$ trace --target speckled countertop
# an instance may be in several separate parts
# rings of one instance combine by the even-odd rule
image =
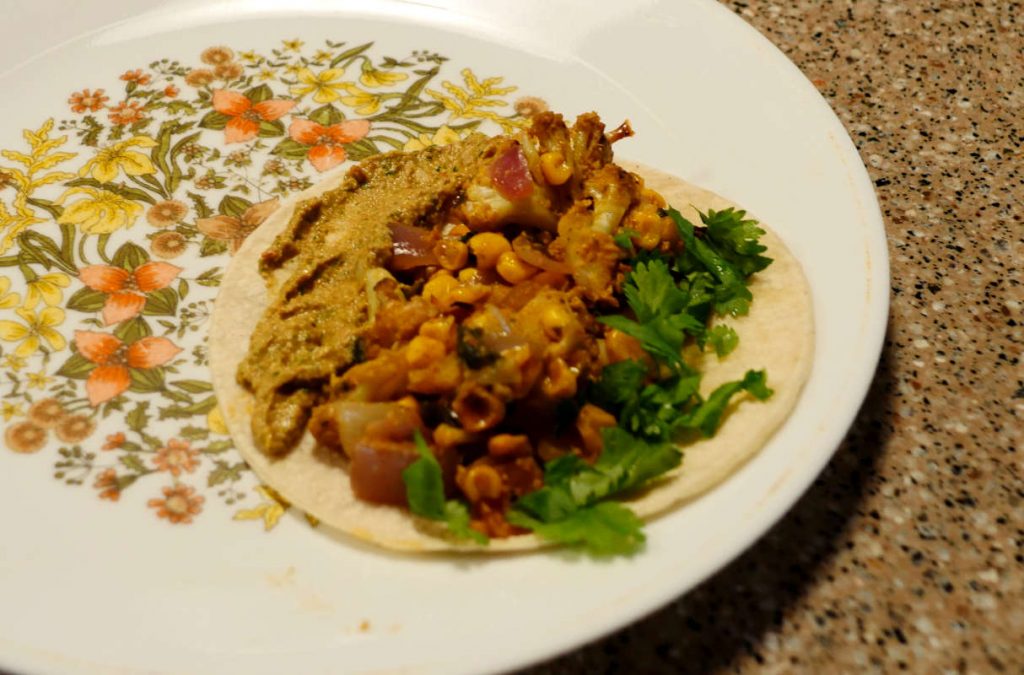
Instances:
[[[685,597],[635,625],[559,659],[527,671],[532,675],[609,672],[1024,672],[1024,370],[1024,285],[1024,170],[1021,157],[1024,120],[1024,4],[1007,0],[952,1],[802,0],[784,3],[730,0],[726,3],[780,47],[819,89],[847,128],[876,184],[886,224],[892,268],[892,301],[888,334],[875,383],[852,430],[827,469],[791,512],[747,553]]]

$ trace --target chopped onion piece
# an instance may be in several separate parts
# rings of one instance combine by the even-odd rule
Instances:
[[[522,260],[528,264],[545,270],[567,275],[571,272],[571,268],[564,262],[557,261],[550,257],[545,253],[533,242],[525,234],[521,234],[513,240],[512,245],[515,252]]]

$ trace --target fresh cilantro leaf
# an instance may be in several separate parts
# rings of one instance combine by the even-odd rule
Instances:
[[[744,275],[747,276],[766,268],[773,260],[760,254],[767,250],[758,240],[766,232],[759,227],[757,221],[743,219],[747,212],[730,207],[722,211],[709,210],[706,214],[699,215],[707,230],[708,234],[718,247],[723,256]]]
[[[676,425],[677,429],[692,429],[699,430],[703,436],[708,437],[713,436],[718,427],[719,422],[733,395],[745,390],[759,400],[765,400],[771,396],[773,392],[766,384],[766,374],[764,370],[755,371],[750,369],[741,380],[724,383],[715,389],[706,400],[688,414],[678,419]]]
[[[469,514],[466,505],[456,500],[445,500],[441,466],[430,450],[421,434],[418,431],[415,435],[415,445],[419,458],[403,470],[402,477],[410,510],[416,514],[432,520],[444,521],[451,532],[458,537],[471,539],[480,544],[487,544],[487,537],[471,528]]]
[[[509,522],[530,529],[541,538],[558,543],[581,545],[588,552],[596,556],[625,555],[634,553],[646,542],[642,529],[643,521],[626,507],[616,502],[601,502],[572,512],[564,518],[553,522],[545,522],[532,517],[521,511],[513,509],[507,515]]]
[[[682,455],[676,446],[668,441],[656,442],[648,442],[635,437],[621,427],[611,427],[603,430],[604,450],[592,468],[610,478],[605,496],[631,490],[676,467],[681,463]]]
[[[698,391],[700,376],[691,370],[645,385],[648,370],[641,363],[634,361],[622,361],[604,367],[601,376],[589,391],[590,401],[616,415],[620,426],[632,433],[649,440],[664,440],[669,438],[674,422]]]
[[[414,513],[433,520],[443,520],[445,516],[445,499],[441,466],[419,433],[415,437],[415,446],[420,458],[402,471],[402,478],[405,485],[410,510]]]
[[[643,387],[647,374],[647,367],[638,361],[632,360],[625,360],[604,366],[600,377],[589,391],[592,402],[607,410],[614,410],[632,400]]]
[[[738,270],[706,239],[695,237],[695,226],[674,209],[670,208],[665,212],[674,220],[684,244],[684,250],[680,266],[686,273],[702,267],[711,273],[719,283],[713,294],[714,309],[721,314],[743,315],[748,312],[752,295],[747,287],[744,275]]]
[[[459,538],[470,539],[481,545],[487,545],[489,539],[484,534],[470,527],[470,518],[468,509],[464,503],[456,500],[449,500],[445,503],[444,510],[444,519],[447,523],[449,530]]]
[[[638,236],[639,234],[636,230],[625,228],[621,228],[613,237],[614,242],[630,256],[635,255],[636,251],[632,240],[634,236]]]
[[[516,504],[519,508],[546,522],[563,519],[576,509],[594,504],[601,500],[630,490],[680,464],[681,452],[669,442],[647,442],[618,427],[603,429],[604,448],[598,460],[592,465],[573,455],[564,456],[549,463],[545,470],[545,487],[523,496]]]
[[[718,357],[723,357],[733,351],[738,344],[739,340],[739,336],[733,328],[724,324],[720,324],[713,327],[707,332],[706,341],[715,351]]]
[[[645,323],[657,317],[662,317],[676,314],[687,305],[687,294],[678,288],[664,260],[656,259],[637,264],[628,277],[623,290],[630,308],[635,312],[638,322]]]
[[[645,323],[638,322],[621,315],[612,315],[600,317],[601,322],[639,340],[643,349],[655,358],[668,364],[678,371],[687,369],[681,353],[686,334],[703,334],[705,328],[697,319],[688,314],[683,313],[665,317],[656,317]]]
[[[566,518],[579,508],[566,485],[557,487],[547,485],[537,490],[527,494],[520,498],[516,504],[516,508],[527,513],[543,522],[555,522]]]

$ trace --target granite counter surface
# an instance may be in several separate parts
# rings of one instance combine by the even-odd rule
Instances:
[[[747,553],[685,597],[625,630],[527,672],[538,675],[608,672],[1024,672],[1024,420],[1024,387],[1021,268],[1024,264],[1024,174],[1020,165],[1024,124],[1024,5],[1014,2],[804,0],[788,3],[730,0],[725,3],[777,44],[815,84],[845,125],[874,181],[885,219],[892,268],[890,325],[875,383],[853,428],[825,471],[789,514]]]

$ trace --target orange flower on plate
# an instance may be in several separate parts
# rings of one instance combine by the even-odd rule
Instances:
[[[150,369],[166,364],[182,350],[167,338],[148,336],[127,345],[116,336],[99,332],[79,330],[75,332],[74,341],[79,354],[97,366],[88,376],[85,387],[91,405],[96,406],[120,395],[131,386],[131,369]]]
[[[145,85],[151,83],[151,76],[143,73],[142,69],[128,70],[120,76],[120,79],[124,81],[137,83],[139,85]]]
[[[153,463],[161,471],[168,471],[176,478],[183,472],[192,473],[198,464],[198,452],[190,447],[190,442],[176,439],[170,439],[165,447],[160,447],[153,459]]]
[[[220,65],[231,62],[234,58],[234,51],[225,46],[214,46],[203,50],[200,56],[200,60],[204,63],[213,66]]]
[[[235,217],[224,215],[198,219],[195,224],[198,230],[209,237],[228,243],[232,254],[236,252],[248,235],[267,219],[278,207],[278,197],[254,204],[245,210],[240,217]]]
[[[93,486],[100,491],[98,496],[102,499],[107,499],[113,501],[118,501],[120,496],[121,491],[115,469],[109,468],[98,474]]]
[[[205,500],[203,496],[194,494],[194,488],[180,484],[175,486],[162,488],[164,499],[152,499],[147,502],[148,507],[157,509],[157,517],[168,519],[173,524],[188,524],[192,523],[192,517],[200,513],[202,509],[202,505]]]
[[[289,128],[289,136],[296,142],[312,146],[308,153],[308,157],[312,165],[321,173],[343,162],[346,157],[345,144],[357,141],[365,137],[370,128],[370,122],[366,120],[346,120],[326,127],[310,120],[294,119]]]
[[[213,82],[216,77],[212,70],[202,68],[194,69],[188,72],[185,77],[186,84],[198,88],[208,85]]]
[[[181,90],[176,86],[171,83],[164,88],[163,93],[164,97],[173,98],[177,97]]]
[[[183,268],[164,262],[152,261],[141,264],[132,272],[108,265],[92,265],[82,268],[78,277],[85,285],[93,290],[108,294],[101,315],[106,326],[132,318],[141,312],[146,302],[145,294],[165,288],[179,275]]]
[[[77,443],[85,439],[95,430],[95,421],[84,415],[68,415],[59,421],[55,429],[55,433],[60,440],[69,443]]]
[[[118,432],[106,436],[106,441],[102,447],[102,450],[108,451],[118,449],[123,446],[126,440],[126,435],[122,432]]]
[[[47,429],[56,426],[58,422],[66,416],[66,412],[63,406],[57,399],[51,398],[46,398],[36,402],[28,409],[28,418],[33,422],[39,426]]]
[[[169,259],[180,256],[186,250],[188,242],[183,235],[174,231],[160,233],[153,238],[150,245],[151,251],[158,257]]]
[[[130,125],[145,119],[143,104],[137,101],[124,101],[113,107],[109,108],[108,113],[111,122],[116,125]]]
[[[9,449],[17,453],[28,454],[36,452],[42,448],[47,438],[47,430],[30,421],[23,421],[7,427],[4,434],[5,443]]]
[[[230,143],[249,141],[257,136],[261,121],[274,121],[283,116],[294,107],[295,101],[271,99],[255,103],[241,93],[227,90],[214,90],[213,95],[213,106],[216,111],[230,118],[225,127],[225,142]]]
[[[105,103],[109,98],[104,95],[104,89],[101,88],[94,91],[87,89],[74,93],[69,97],[68,102],[73,112],[79,113],[90,112],[95,112],[103,108]]]

